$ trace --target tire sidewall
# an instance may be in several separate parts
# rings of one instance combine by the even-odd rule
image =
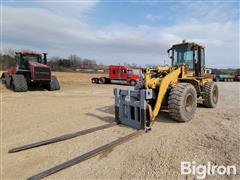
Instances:
[[[105,78],[100,78],[99,80],[99,84],[105,84]]]
[[[182,101],[181,114],[184,118],[185,119],[187,120],[185,121],[190,121],[193,117],[197,107],[197,97],[195,88],[191,85],[189,85],[187,89],[184,91],[184,95]],[[191,95],[193,100],[192,107],[192,109],[189,113],[186,109],[186,98],[190,95]]]
[[[187,122],[191,120],[194,116],[195,110],[196,112],[197,102],[197,95],[196,90],[192,84],[183,82],[185,83],[179,83],[174,86],[170,91],[170,93],[168,99],[168,108],[171,118],[180,122]],[[190,95],[192,98],[191,102],[192,108],[188,110],[190,111],[187,110],[186,103],[187,97]]]
[[[130,80],[130,84],[129,82],[130,86],[136,86],[136,81],[134,80]]]
[[[92,78],[92,82],[93,84],[96,83],[96,79],[94,78]]]
[[[211,88],[210,93],[211,91],[210,96],[210,103],[211,107],[214,107],[212,108],[216,107],[216,106],[218,102],[219,95],[219,91],[218,87],[216,83],[212,83],[211,86]],[[216,102],[214,102],[213,95],[215,88],[217,92],[217,97]]]

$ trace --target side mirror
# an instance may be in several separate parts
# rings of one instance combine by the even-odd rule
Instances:
[[[168,56],[171,60],[173,58],[172,55],[172,48],[171,48],[167,50]]]

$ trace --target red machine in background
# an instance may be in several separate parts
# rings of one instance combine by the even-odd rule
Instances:
[[[129,85],[134,86],[136,85],[140,78],[140,69],[134,69],[128,66],[114,65],[110,65],[109,68],[109,77],[101,77],[99,78],[95,77],[91,79],[92,81],[92,83],[103,84],[125,84]]]
[[[52,76],[51,69],[47,64],[47,54],[45,53],[42,54],[34,52],[16,52],[15,58],[16,62],[16,67],[8,70],[7,72],[3,72],[2,76],[1,77],[2,81],[6,84],[6,87],[11,89],[17,92],[23,92],[27,91],[29,86],[37,87],[41,86],[45,88],[50,91],[59,90],[60,88],[59,82],[55,76]]]

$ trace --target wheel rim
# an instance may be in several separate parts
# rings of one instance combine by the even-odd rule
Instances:
[[[194,100],[192,94],[188,94],[186,98],[185,104],[185,108],[187,112],[191,112],[193,109]]]
[[[213,90],[213,102],[216,104],[218,100],[218,90],[215,86]]]

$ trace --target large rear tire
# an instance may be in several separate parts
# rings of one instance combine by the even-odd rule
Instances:
[[[28,86],[25,78],[24,75],[19,74],[16,74],[12,75],[12,87],[15,92],[26,92],[28,90]]]
[[[93,84],[97,83],[97,78],[92,78],[91,81]]]
[[[190,121],[194,116],[195,110],[196,112],[197,102],[197,94],[195,89],[194,86],[188,83],[180,83],[178,84],[172,88],[169,94],[168,101],[168,105],[169,113],[170,117],[177,121],[184,122]]]
[[[99,84],[105,84],[106,82],[106,81],[105,77],[99,78],[99,82],[98,80]]]
[[[57,80],[56,76],[52,76],[51,78],[51,82],[49,84],[47,89],[50,91],[60,90],[60,85],[58,79]]]
[[[208,82],[204,84],[203,89],[203,105],[207,107],[212,108],[216,107],[216,106],[218,102],[219,91],[218,88],[217,84],[214,82]]]

